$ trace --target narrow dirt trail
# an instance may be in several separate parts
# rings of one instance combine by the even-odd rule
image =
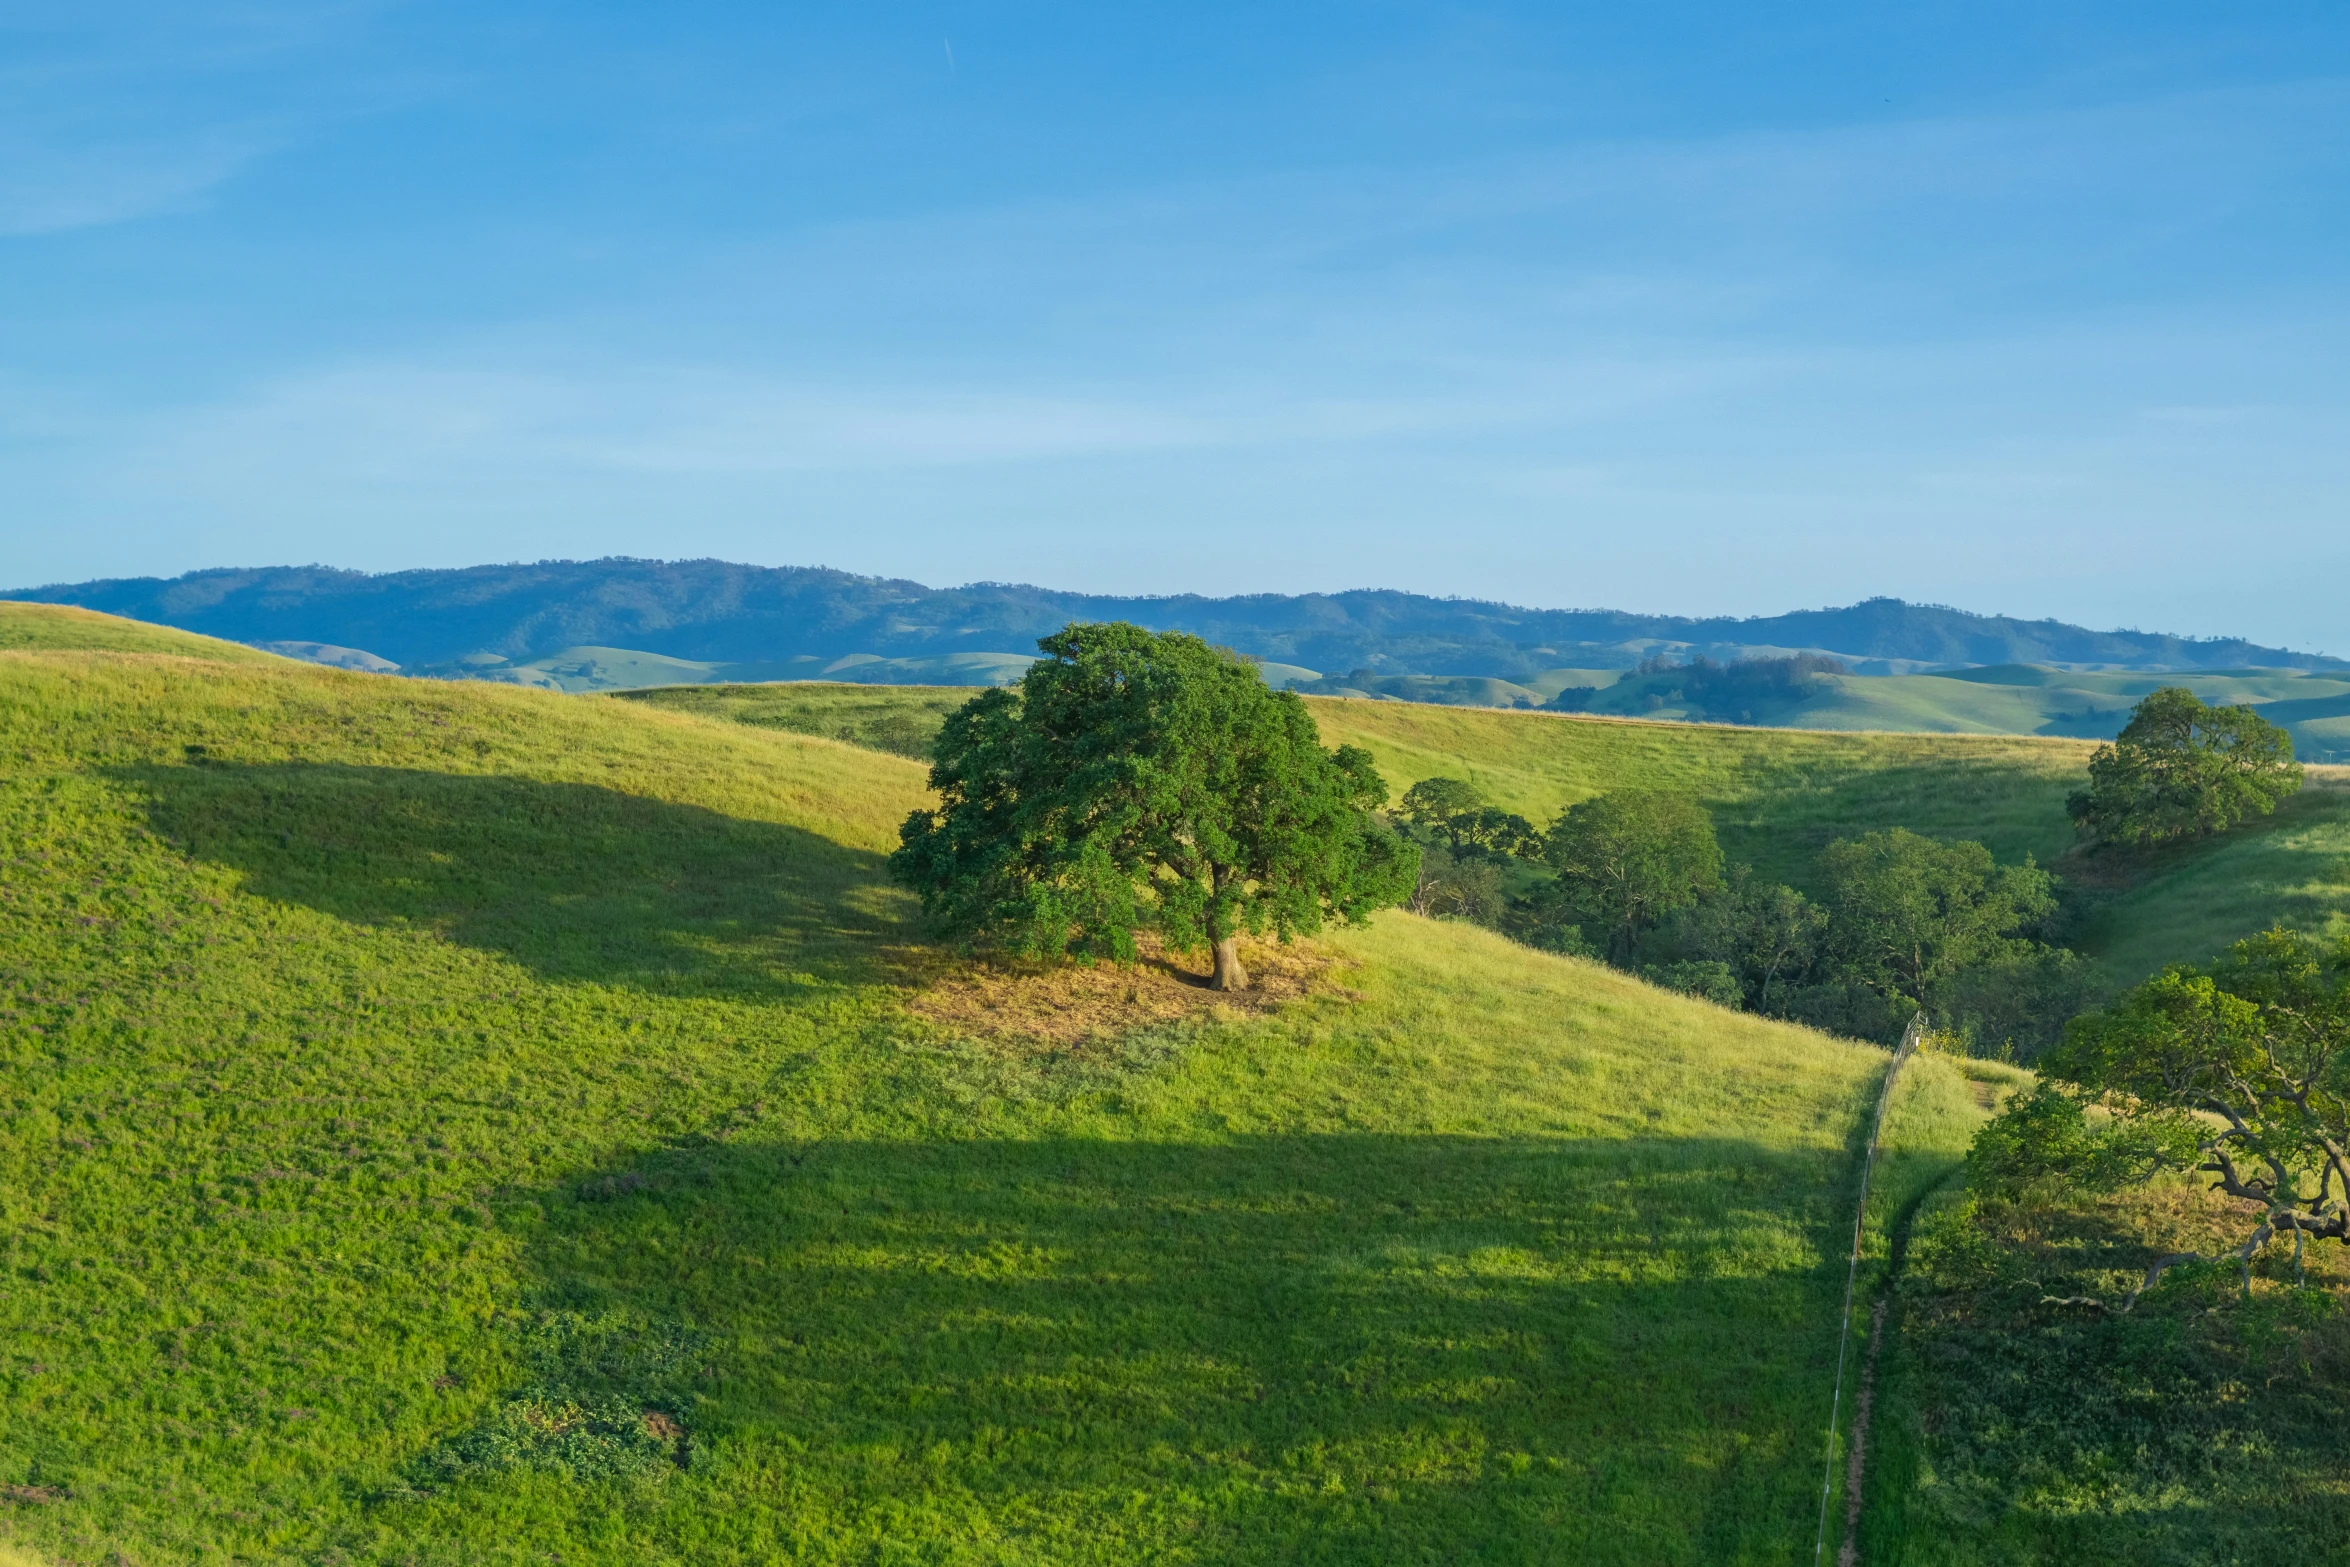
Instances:
[[[1923,1012],[1913,1018],[1886,1070],[1863,1155],[1838,1348],[1836,1377],[1826,1436],[1826,1472],[1823,1478],[1818,1532],[1815,1547],[1815,1567],[1824,1562],[1829,1509],[1835,1481],[1836,1439],[1860,1263],[1864,1253],[1869,1193],[1884,1126],[1896,1083],[1923,1037],[1927,1023]],[[1853,1479],[1848,1501],[1847,1543],[1855,1540],[1859,1467],[1863,1457],[1862,1427],[1856,1429],[1851,1458]],[[1872,1333],[1858,1418],[1865,1423],[1868,1394],[1873,1390],[1876,1347],[1881,1337]],[[1876,1320],[1881,1323],[1884,1304],[1880,1300]],[[1840,1550],[1839,1567],[1849,1558]]]
[[[1845,1524],[1843,1541],[1837,1559],[1838,1567],[1856,1567],[1859,1547],[1859,1523],[1863,1509],[1866,1456],[1876,1374],[1890,1295],[1881,1297],[1873,1308],[1867,1349],[1855,1402],[1846,1470]]]

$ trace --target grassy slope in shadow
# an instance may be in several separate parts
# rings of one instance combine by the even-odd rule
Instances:
[[[2306,1290],[2294,1289],[2291,1245],[2273,1244],[2256,1262],[2253,1296],[2243,1297],[2234,1268],[2175,1269],[2125,1317],[2050,1304],[2052,1296],[2120,1300],[2154,1258],[2182,1250],[2215,1251],[2241,1237],[2248,1221],[2196,1179],[2094,1201],[2035,1200],[1985,1219],[1969,1218],[1961,1191],[1939,1192],[1920,1217],[1900,1300],[1901,1332],[1887,1357],[1881,1473],[1872,1474],[1868,1563],[1881,1567],[2085,1567],[2338,1560],[2350,1510],[2341,1482],[2350,1459],[2340,1414],[2350,1383],[2350,1324],[2341,1311],[2350,1258],[2326,1243],[2311,1247]]]
[[[1266,1018],[1210,1018],[1077,1061],[957,1043],[904,1010],[904,897],[880,881],[878,856],[921,791],[918,765],[844,746],[550,694],[405,682],[301,667],[49,651],[0,654],[0,997],[12,1110],[1,1133],[0,1482],[64,1492],[10,1521],[26,1543],[73,1555],[256,1560],[871,1560],[883,1545],[937,1561],[1382,1560],[1794,1561],[1809,1538],[1810,1444],[1828,1365],[1839,1193],[1881,1053],[1718,1011],[1469,930],[1394,916],[1339,940],[1349,987]],[[684,1466],[596,1480],[492,1463],[429,1466],[548,1408],[562,1395],[637,1401],[682,1425]],[[547,1335],[627,1349],[547,1370]]]
[[[614,699],[715,720],[836,739],[928,762],[932,741],[945,715],[972,699],[975,693],[968,687],[892,687],[813,681],[760,684],[661,687],[613,694]]]

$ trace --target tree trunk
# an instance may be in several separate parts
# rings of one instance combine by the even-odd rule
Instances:
[[[1237,937],[1230,934],[1213,940],[1213,969],[1208,988],[1220,991],[1234,991],[1249,988],[1249,978],[1237,955]]]

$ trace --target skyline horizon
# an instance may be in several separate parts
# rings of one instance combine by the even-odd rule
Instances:
[[[1149,602],[1196,600],[1208,604],[1386,595],[1438,603],[1477,605],[1542,614],[1620,615],[1635,619],[1682,622],[1692,627],[1723,626],[1845,612],[1877,603],[1955,614],[1988,622],[2057,627],[2100,635],[2166,638],[2198,644],[2237,642],[2304,657],[2350,658],[2325,647],[2302,646],[2244,631],[2205,633],[2157,629],[2127,622],[2104,626],[2058,615],[2028,616],[1888,593],[1872,593],[1842,602],[1821,602],[1747,613],[1702,614],[1601,603],[1550,603],[1478,594],[1425,592],[1396,585],[1205,592],[1193,589],[1165,592],[1067,587],[1039,581],[981,578],[938,583],[902,574],[861,572],[822,563],[744,561],[715,555],[649,556],[616,553],[591,557],[558,556],[373,570],[318,561],[200,567],[176,573],[146,573],[17,584],[0,589],[0,602],[17,593],[43,593],[116,584],[171,583],[206,576],[309,571],[370,578],[460,573],[511,568],[629,564],[668,566],[712,564],[766,571],[827,573],[862,582],[902,584],[933,593],[955,593],[978,589],[1022,590],[1051,595]]]

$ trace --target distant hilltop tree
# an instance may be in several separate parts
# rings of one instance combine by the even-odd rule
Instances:
[[[1410,898],[1418,875],[1417,851],[1378,820],[1387,793],[1368,753],[1354,746],[1326,751],[1300,698],[1268,689],[1251,664],[1196,637],[1117,623],[1076,623],[1038,642],[1043,655],[1016,687],[988,690],[948,717],[936,744],[931,781],[943,804],[910,815],[890,865],[942,934],[1030,957],[1134,958],[1137,932],[1152,930],[1174,951],[1211,951],[1214,989],[1246,987],[1236,937],[1270,930],[1285,940]]]
[[[1676,696],[1697,712],[1714,721],[1751,723],[1758,712],[1800,703],[1817,692],[1819,677],[1846,675],[1849,666],[1833,657],[1811,653],[1778,657],[1743,658],[1722,664],[1700,655],[1683,664],[1661,655],[1642,660],[1633,673],[1640,677],[1667,677],[1652,684],[1651,692],[1655,697]]]
[[[2295,759],[2290,735],[2245,706],[2210,707],[2184,687],[2164,687],[2144,698],[2116,740],[2099,748],[2090,761],[2090,787],[2069,797],[2067,809],[2078,827],[2103,842],[2143,846],[2226,830],[2253,815],[2266,815],[2302,785],[2303,769]]]

